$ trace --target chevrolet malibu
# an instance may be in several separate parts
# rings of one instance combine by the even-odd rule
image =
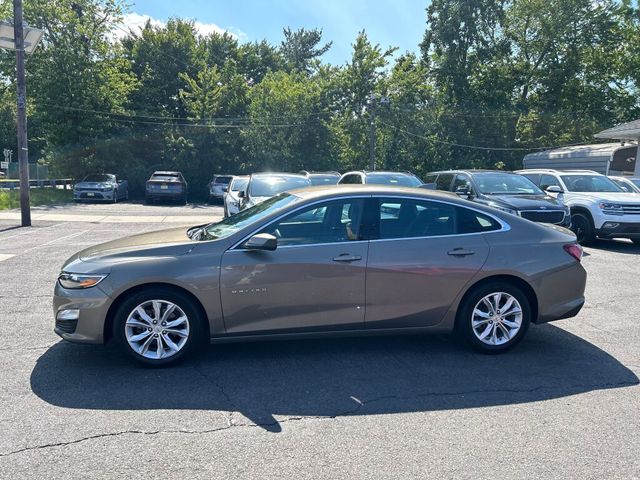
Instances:
[[[173,363],[194,351],[200,344],[275,338],[295,338],[340,335],[457,332],[482,352],[495,353],[509,349],[523,338],[531,324],[576,316],[583,305],[586,273],[580,263],[582,251],[571,231],[555,225],[537,224],[504,212],[459,198],[455,194],[417,189],[362,185],[312,188],[283,193],[217,223],[186,228],[175,228],[132,236],[84,249],[67,260],[55,285],[54,306],[55,332],[68,341],[83,343],[117,342],[125,353],[146,365],[159,366]]]

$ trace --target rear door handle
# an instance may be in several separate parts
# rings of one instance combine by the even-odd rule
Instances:
[[[357,255],[352,255],[345,253],[333,258],[333,261],[338,262],[347,262],[347,263],[361,260],[362,258],[361,256]]]
[[[473,251],[462,248],[454,248],[454,249],[447,252],[448,255],[453,256],[457,256],[461,257],[468,256],[475,254],[475,252]]]

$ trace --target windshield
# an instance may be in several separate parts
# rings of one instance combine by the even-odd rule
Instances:
[[[400,186],[407,187],[416,187],[422,185],[422,182],[416,177],[412,175],[392,174],[368,174],[366,182],[367,184]]]
[[[243,178],[241,179],[236,179],[232,182],[231,187],[231,191],[240,191],[245,189],[248,182],[248,178]]]
[[[251,180],[250,187],[250,196],[257,197],[270,197],[289,190],[307,187],[311,185],[310,181],[306,178],[302,177],[284,176],[275,176],[254,176]]]
[[[85,182],[99,182],[99,183],[112,181],[113,177],[112,175],[104,174],[91,174],[86,176],[83,180]]]
[[[300,199],[287,193],[282,193],[256,205],[224,219],[220,222],[208,225],[204,229],[205,232],[204,239],[211,240],[225,238],[250,225],[261,220],[274,212]]]
[[[314,174],[308,177],[310,181],[312,186],[327,185],[333,185],[337,184],[338,180],[340,179],[340,175],[332,175],[328,174],[326,175],[318,174]]]
[[[544,195],[544,193],[532,182],[527,178],[521,175],[505,173],[474,173],[473,176],[479,191],[483,194],[492,195]]]
[[[562,175],[561,177],[565,184],[568,191],[575,192],[623,192],[624,190],[607,177],[599,175]]]

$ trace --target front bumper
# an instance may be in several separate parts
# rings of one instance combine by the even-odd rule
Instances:
[[[97,286],[86,289],[65,289],[56,281],[53,299],[53,311],[55,322],[54,332],[65,340],[76,343],[104,344],[104,328],[108,310],[112,302],[111,298]],[[64,310],[79,310],[78,320],[58,320],[58,313]]]
[[[74,191],[74,200],[113,200],[115,194],[114,190],[105,191],[93,190]]]
[[[630,223],[619,220],[609,220],[604,222],[600,228],[596,230],[596,235],[601,238],[617,238],[640,239],[640,222],[636,223]]]

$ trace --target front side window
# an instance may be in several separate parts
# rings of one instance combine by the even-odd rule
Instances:
[[[610,179],[608,177],[599,175],[562,175],[561,177],[566,186],[568,191],[573,192],[620,192],[624,191]]]
[[[452,189],[453,192],[456,192],[458,187],[465,187],[470,193],[472,190],[472,188],[470,180],[467,176],[468,175],[460,174],[456,174]]]
[[[247,185],[248,181],[249,180],[245,178],[243,179],[234,179],[232,183],[231,184],[230,190],[235,192],[236,191],[241,191],[245,189]]]
[[[359,227],[363,204],[363,199],[345,199],[325,202],[304,208],[266,227],[261,233],[267,233],[275,236],[278,240],[278,246],[307,245],[354,241],[359,239]]]
[[[486,214],[466,208],[446,203],[425,200],[388,198],[374,199],[380,229],[371,237],[382,239],[426,237],[437,236],[476,233],[500,230],[501,224]]]

